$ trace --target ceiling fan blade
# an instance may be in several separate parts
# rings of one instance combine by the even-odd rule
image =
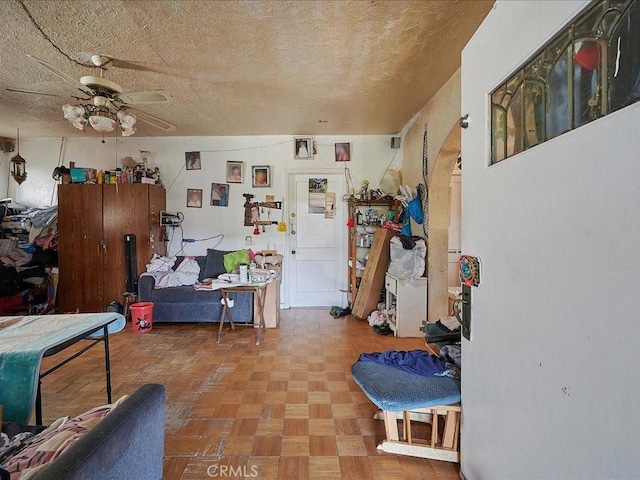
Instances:
[[[26,54],[27,56],[37,62],[42,66],[50,71],[60,78],[73,85],[77,88],[82,91],[86,94],[91,96],[94,95],[94,92],[76,80],[62,72],[50,64],[45,61],[38,58],[34,56]]]
[[[102,55],[111,60],[113,66],[118,68],[141,71],[148,72],[163,73],[149,66],[143,64],[125,60],[106,55]]]
[[[168,132],[174,132],[177,128],[176,126],[168,122],[157,117],[142,111],[135,109],[130,109],[135,115],[138,120],[148,124],[161,130]]]
[[[61,97],[66,98],[67,96],[51,93],[39,91],[24,89],[17,88],[13,88],[7,87],[9,88],[5,88],[5,90],[16,93],[27,94],[43,95],[46,96]]]
[[[127,105],[131,105],[154,104],[171,102],[172,98],[169,93],[163,90],[147,90],[149,91],[126,92],[118,94],[117,101]]]

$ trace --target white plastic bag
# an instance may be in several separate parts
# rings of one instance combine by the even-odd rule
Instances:
[[[425,269],[426,245],[423,239],[417,240],[414,248],[410,250],[404,250],[402,243],[398,237],[392,237],[390,245],[390,263],[388,271],[391,275],[401,279],[416,279],[423,276]]]

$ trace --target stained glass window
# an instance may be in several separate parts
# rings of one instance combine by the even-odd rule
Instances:
[[[507,158],[640,100],[640,0],[601,0],[587,9],[556,35],[505,82],[497,87],[491,94],[491,165]]]

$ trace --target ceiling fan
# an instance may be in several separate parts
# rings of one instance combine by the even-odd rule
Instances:
[[[91,61],[99,70],[100,76],[82,76],[79,82],[45,61],[30,55],[26,55],[60,78],[76,87],[85,96],[81,97],[73,95],[68,95],[79,101],[79,104],[65,104],[62,108],[64,116],[69,121],[77,128],[83,130],[88,123],[94,130],[104,133],[113,131],[118,123],[122,136],[131,136],[135,131],[135,123],[139,120],[152,126],[167,132],[175,131],[177,127],[170,123],[155,116],[130,107],[132,105],[164,103],[172,101],[171,97],[165,90],[155,90],[132,92],[124,92],[121,86],[110,80],[104,78],[104,73],[113,63],[110,57],[103,55],[91,55]],[[60,95],[44,92],[15,88],[6,88],[10,92],[56,96]],[[135,113],[128,111],[133,109]]]

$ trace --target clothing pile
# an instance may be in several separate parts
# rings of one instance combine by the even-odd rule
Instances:
[[[2,240],[0,244],[0,298],[0,314],[18,313],[28,309],[30,313],[45,313],[54,308],[54,289],[50,274],[51,268],[58,266],[57,245],[57,206],[43,208],[31,208],[19,214],[7,214],[2,217]]]
[[[177,267],[173,269],[176,261],[176,257],[168,257],[155,254],[147,266],[147,272],[142,275],[150,275],[154,277],[156,281],[155,286],[156,289],[163,288],[187,285],[193,285],[198,282],[200,272],[200,268],[194,257],[185,257]]]
[[[392,350],[387,350],[383,352],[363,353],[359,356],[359,361],[368,361],[394,367],[407,372],[425,376],[446,376],[454,378],[460,378],[460,363],[461,355],[459,346],[452,345],[443,347],[439,357],[423,350],[400,351]]]

